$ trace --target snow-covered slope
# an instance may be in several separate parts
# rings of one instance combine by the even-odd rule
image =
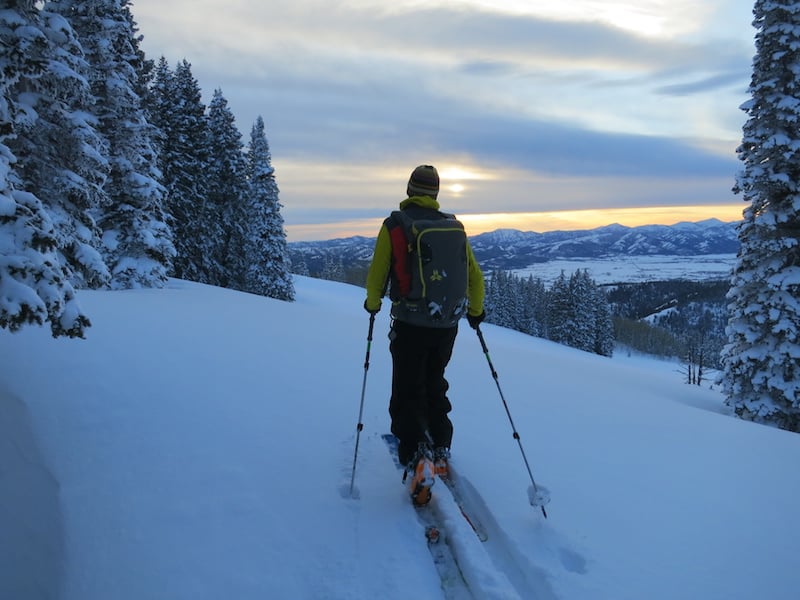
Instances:
[[[380,435],[388,430],[387,404],[390,376],[386,309],[379,314],[368,373],[364,422],[356,480],[360,498],[344,498],[340,490],[350,481],[368,324],[360,288],[298,277],[296,303],[287,303],[179,281],[162,290],[80,293],[81,302],[94,323],[86,340],[53,340],[44,329],[0,336],[0,598],[86,600],[323,598],[372,599],[440,598],[440,585],[421,531]],[[536,477],[552,494],[547,520],[527,503],[527,474],[475,332],[463,326],[449,371],[455,428],[454,462],[482,505],[491,537],[483,544],[461,523],[454,535],[477,598],[574,599],[796,599],[799,587],[800,523],[795,517],[799,490],[800,436],[728,417],[716,392],[683,385],[674,365],[636,358],[600,358],[488,325],[483,328],[500,381]]]

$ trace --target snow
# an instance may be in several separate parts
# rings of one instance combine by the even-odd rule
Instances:
[[[80,292],[81,307],[93,322],[85,340],[53,339],[45,328],[0,335],[0,598],[80,600],[266,598],[401,599],[442,597],[438,578],[418,522],[380,435],[388,430],[389,355],[387,306],[378,316],[371,351],[356,477],[359,499],[342,497],[351,475],[368,327],[361,288],[297,277],[295,302],[288,303],[172,279],[165,289]],[[475,332],[463,325],[448,372],[455,430],[452,460],[482,506],[489,539],[482,544],[440,491],[433,493],[477,598],[706,600],[795,599],[800,585],[800,521],[795,517],[800,488],[800,436],[730,417],[717,391],[684,384],[675,364],[634,356],[598,357],[489,325],[481,327],[537,483],[549,489],[548,519],[528,503],[529,478]]]
[[[650,255],[601,257],[597,258],[559,258],[513,271],[522,278],[531,275],[549,284],[557,279],[562,272],[569,274],[579,270],[587,270],[591,278],[599,285],[605,285],[626,282],[643,282],[679,279],[698,281],[729,279],[737,256],[733,254],[715,254],[692,256],[668,256]]]
[[[0,196],[0,217],[7,218],[12,217],[16,211],[16,203],[13,198],[7,195]],[[0,181],[6,181],[6,174],[0,170]],[[1,162],[0,166],[2,166]]]

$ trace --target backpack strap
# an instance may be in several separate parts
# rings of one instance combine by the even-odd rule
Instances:
[[[411,287],[411,269],[409,263],[410,246],[411,242],[410,233],[412,221],[410,217],[402,211],[393,211],[384,223],[390,236],[391,248],[391,262],[390,275],[392,283],[390,289],[392,301],[409,295]]]

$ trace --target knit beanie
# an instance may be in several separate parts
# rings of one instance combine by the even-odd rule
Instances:
[[[436,199],[439,189],[439,176],[435,167],[430,165],[420,165],[412,173],[409,180],[407,190],[408,196],[429,196]]]

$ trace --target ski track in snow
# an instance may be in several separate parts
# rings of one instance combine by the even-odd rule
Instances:
[[[548,582],[546,571],[532,562],[516,547],[497,521],[486,503],[468,479],[462,475],[451,465],[465,502],[482,523],[488,534],[488,539],[484,544],[496,570],[503,572],[522,598],[535,598],[539,600],[555,600],[557,597]],[[539,515],[538,509],[532,508],[534,519],[543,519]]]
[[[443,536],[437,544],[430,545],[429,549],[442,582],[442,590],[447,600],[458,600],[472,598],[476,600],[558,600],[548,582],[546,572],[529,561],[511,542],[476,489],[464,476],[460,475],[451,461],[452,486],[456,488],[459,497],[467,514],[481,524],[488,537],[484,542],[464,515],[453,491],[444,481],[438,479],[433,489],[433,497],[428,507],[416,511],[423,531],[426,525],[439,524]],[[398,469],[402,469],[396,459],[396,455],[392,454],[393,462]],[[455,565],[448,564],[450,552],[455,560]],[[443,547],[446,543],[449,553]]]
[[[418,509],[413,509],[421,527],[421,531],[427,539],[427,528],[432,526],[437,528],[440,536],[437,544],[425,541],[441,582],[441,589],[446,600],[477,600],[463,568],[458,560],[450,530],[450,525],[446,525],[439,505],[442,501],[436,493],[428,506]],[[380,439],[385,442],[393,463],[400,473],[404,471],[398,460],[397,451],[397,439],[389,434],[383,434]],[[407,483],[403,480],[403,487],[407,492]],[[351,497],[358,498],[354,493]]]
[[[432,525],[437,527],[440,537],[438,543],[428,543],[428,548],[442,582],[442,590],[447,600],[475,600],[475,596],[472,592],[463,569],[457,561],[455,551],[452,540],[449,536],[449,529],[442,526],[441,513],[436,509],[438,499],[434,499],[428,508],[417,510],[417,515],[427,535],[427,527]]]
[[[451,465],[451,469],[468,514],[476,516],[485,529],[489,539],[482,543],[462,514],[451,493],[447,491],[434,496],[438,501],[436,508],[447,528],[456,557],[473,592],[479,598],[493,599],[512,598],[546,600],[558,600],[549,583],[547,572],[530,561],[515,546],[499,524],[475,487]]]

